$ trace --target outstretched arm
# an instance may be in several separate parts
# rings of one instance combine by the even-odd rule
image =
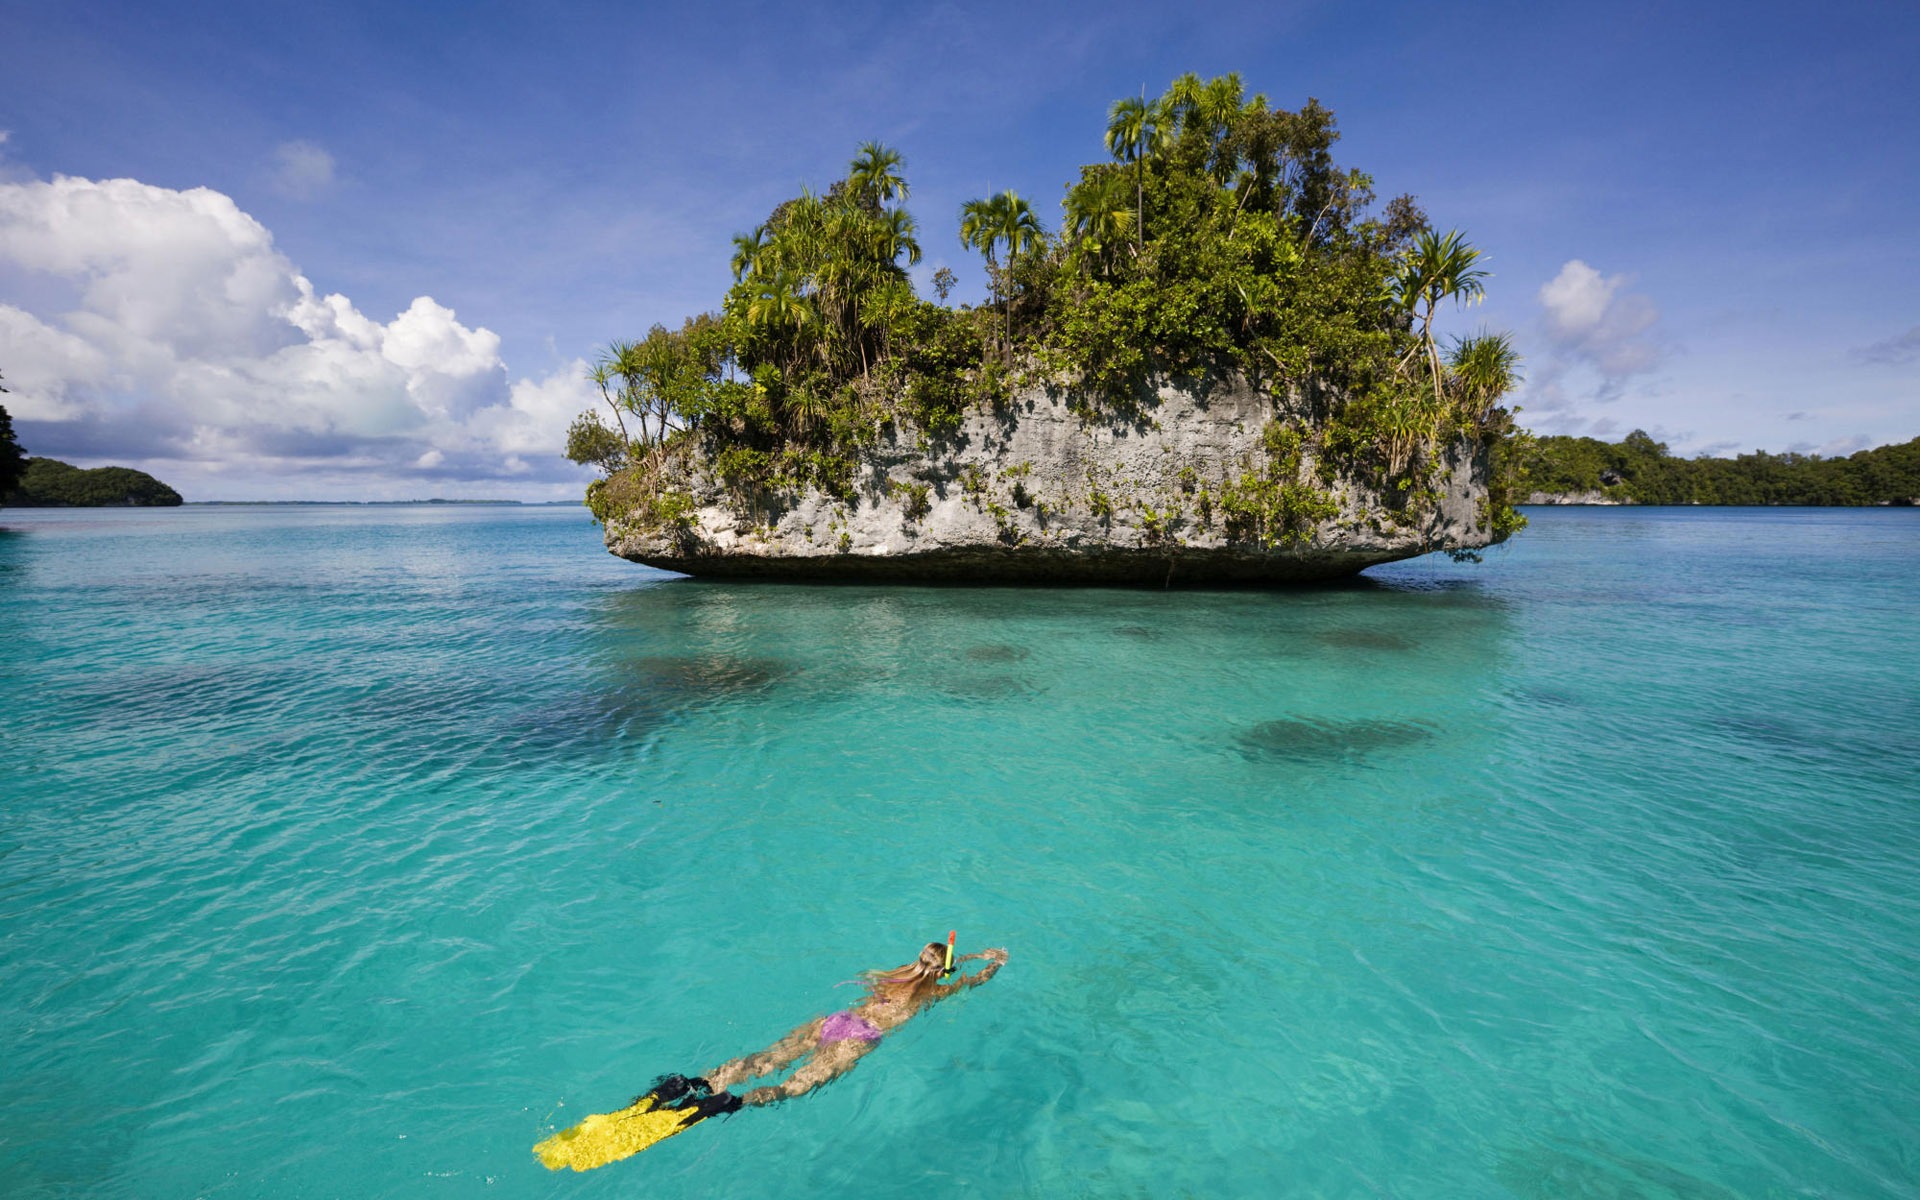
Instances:
[[[940,985],[934,990],[935,999],[944,998],[967,988],[977,986],[991,979],[1008,959],[1007,951],[999,947],[983,951],[960,956],[955,962],[983,959],[988,960],[988,965],[982,970],[972,975],[959,977],[953,983]]]

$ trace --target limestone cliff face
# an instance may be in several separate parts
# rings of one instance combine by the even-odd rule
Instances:
[[[1236,481],[1271,467],[1263,433],[1270,421],[1294,418],[1292,403],[1233,381],[1203,393],[1164,386],[1136,417],[1082,419],[1063,396],[1034,388],[1000,410],[973,412],[955,433],[932,443],[911,427],[897,429],[864,452],[854,479],[856,498],[849,502],[812,490],[775,497],[734,495],[697,454],[681,464],[674,482],[692,496],[694,510],[680,521],[656,524],[614,512],[606,521],[606,545],[618,556],[668,570],[713,577],[993,583],[1196,584],[1306,581],[1346,576],[1373,565],[1439,550],[1471,550],[1489,545],[1484,456],[1466,442],[1442,451],[1433,476],[1435,494],[1419,504],[1390,507],[1385,498],[1352,479],[1319,480],[1310,452],[1296,474],[1317,493],[1316,519],[1254,531],[1227,511]]]
[[[1535,491],[1527,496],[1524,503],[1539,506],[1614,506],[1634,503],[1629,500],[1614,498],[1599,490],[1589,490],[1578,492],[1562,492],[1554,493]]]

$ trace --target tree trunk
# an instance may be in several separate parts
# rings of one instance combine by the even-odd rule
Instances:
[[[1437,346],[1431,334],[1431,323],[1433,315],[1433,309],[1430,304],[1423,326],[1423,338],[1427,346],[1436,403],[1437,407],[1442,403],[1440,381],[1440,366],[1437,351]]]
[[[1136,205],[1137,227],[1137,251],[1144,252],[1144,156],[1136,158],[1136,183],[1137,201]]]
[[[988,260],[990,283],[993,290],[1001,291],[1003,298],[1003,309],[1006,313],[1006,333],[1005,338],[1006,350],[1010,354],[1010,309],[1004,287],[1004,280],[997,268],[997,260],[989,250]]]

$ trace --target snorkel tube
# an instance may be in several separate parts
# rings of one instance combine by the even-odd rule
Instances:
[[[954,953],[957,930],[951,930],[946,948],[944,965],[941,973],[942,977],[951,975],[954,969]]]

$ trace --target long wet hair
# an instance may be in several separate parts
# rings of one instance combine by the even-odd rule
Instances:
[[[924,998],[938,983],[944,964],[947,947],[945,942],[934,941],[927,944],[915,960],[894,968],[860,972],[860,978],[868,988],[871,999],[878,1001],[900,1001],[915,1002]]]

